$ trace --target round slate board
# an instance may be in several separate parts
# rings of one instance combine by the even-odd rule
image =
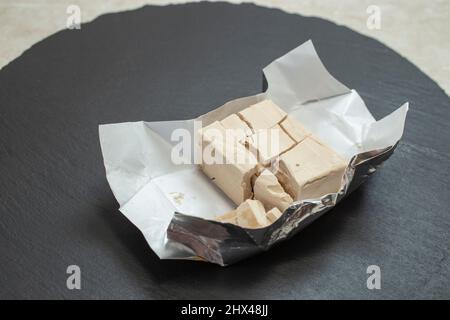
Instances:
[[[151,6],[128,12],[104,15],[78,30],[64,30],[40,42],[0,71],[0,242],[0,298],[369,298],[450,298],[449,256],[450,200],[450,100],[438,86],[409,62],[380,43],[322,19],[304,17],[247,4],[241,5],[203,3],[161,7]],[[140,232],[122,215],[106,181],[98,137],[98,125],[104,123],[188,119],[207,112],[231,99],[261,92],[262,67],[308,39],[312,39],[323,61],[332,74],[362,95],[373,114],[378,118],[385,116],[406,101],[411,101],[404,137],[393,156],[369,181],[329,213],[292,239],[263,254],[226,268],[192,261],[160,261],[150,249]],[[66,267],[72,263],[81,267],[82,290],[67,290],[66,285]],[[367,290],[368,265],[381,266],[382,290]]]

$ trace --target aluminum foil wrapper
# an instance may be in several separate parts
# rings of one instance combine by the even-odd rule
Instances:
[[[291,237],[332,208],[376,171],[379,166],[392,155],[402,135],[408,107],[407,103],[383,119],[376,121],[357,92],[348,88],[330,75],[320,60],[310,40],[285,55],[277,59],[264,69],[268,87],[266,92],[257,95],[234,100],[198,118],[189,120],[154,122],[135,122],[100,125],[99,132],[107,179],[124,215],[141,230],[153,251],[162,259],[184,259],[206,261],[224,266],[269,249],[275,244]],[[200,121],[205,126],[265,99],[271,99],[291,116],[297,119],[310,131],[348,160],[349,164],[345,173],[340,191],[320,198],[293,203],[276,222],[267,227],[259,229],[246,229],[235,225],[214,221],[215,217],[237,207],[201,171],[196,163],[174,164],[170,155],[179,141],[173,137],[177,129],[182,129],[194,135],[198,129],[195,125]]]

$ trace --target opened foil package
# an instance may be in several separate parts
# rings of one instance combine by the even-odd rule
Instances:
[[[264,71],[268,87],[266,92],[253,96],[233,100],[206,114],[190,120],[154,122],[133,122],[99,125],[99,133],[107,179],[124,215],[142,232],[153,251],[162,259],[184,259],[206,261],[225,266],[270,249],[275,244],[291,237],[332,208],[374,173],[380,165],[392,155],[403,133],[408,107],[407,103],[379,121],[375,120],[357,92],[348,88],[330,75],[320,60],[310,40],[267,65]],[[235,114],[241,113],[249,107],[267,100],[271,101],[289,118],[302,124],[305,129],[345,161],[340,185],[335,192],[323,194],[319,197],[296,200],[283,209],[273,223],[256,228],[250,228],[217,219],[223,214],[235,210],[237,206],[210,178],[196,160],[195,144],[189,139],[197,136],[199,130]],[[174,161],[174,156],[188,139],[192,148],[183,152],[184,161]]]

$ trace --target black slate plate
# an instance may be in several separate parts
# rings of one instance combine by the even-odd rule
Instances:
[[[380,43],[322,19],[303,17],[247,4],[201,3],[163,7],[151,6],[128,12],[104,15],[78,30],[64,30],[42,41],[0,71],[0,298],[385,298],[450,298],[449,256],[450,200],[450,100],[438,86],[412,64]],[[233,98],[255,94],[261,91],[262,67],[308,39],[312,39],[322,59],[332,74],[362,95],[374,115],[379,119],[407,101],[411,102],[404,138],[393,156],[371,180],[332,211],[297,236],[265,253],[228,268],[195,262],[158,260],[136,228],[122,216],[106,182],[98,140],[98,123],[188,119],[204,113]],[[381,267],[383,289],[373,291],[366,289],[366,268],[373,264]],[[66,289],[66,267],[72,264],[80,265],[82,275],[82,290]]]

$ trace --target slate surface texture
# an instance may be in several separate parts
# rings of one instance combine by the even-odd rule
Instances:
[[[138,10],[102,16],[78,30],[64,30],[35,45],[0,72],[0,298],[112,298],[135,299],[218,298],[329,299],[450,298],[450,182],[450,100],[438,86],[408,61],[378,42],[321,19],[304,17],[248,4],[202,3],[161,7],[148,6]],[[263,66],[310,38],[331,73],[348,86],[359,91],[377,120],[409,100],[410,106],[404,137],[394,154],[368,182],[330,212],[292,239],[263,254],[226,268],[204,263],[184,261],[160,261],[148,246],[140,232],[122,215],[106,181],[98,137],[98,125],[102,123],[188,119],[207,112],[229,100],[261,92]],[[66,268],[72,264],[81,266],[82,290],[68,290]],[[366,268],[370,265],[381,266],[382,290],[368,290]]]

